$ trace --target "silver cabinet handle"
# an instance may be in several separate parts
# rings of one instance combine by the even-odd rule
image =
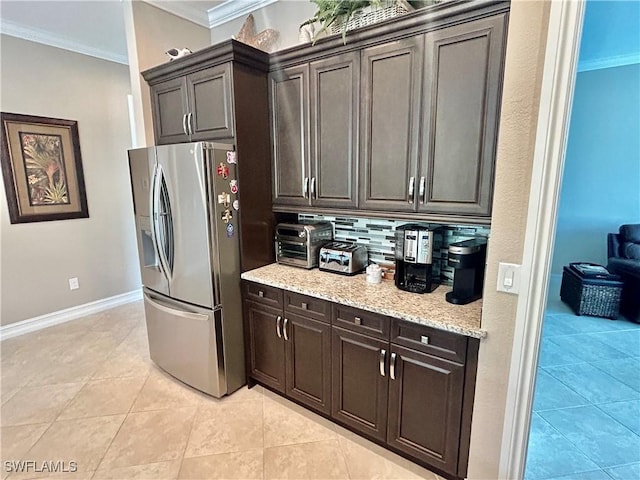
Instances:
[[[409,203],[413,203],[414,199],[414,191],[415,181],[415,177],[411,176],[409,181],[408,192],[409,199]]]
[[[386,354],[386,350],[382,349],[381,349],[380,353],[379,364],[380,375],[383,377],[385,376],[385,368]]]
[[[316,185],[316,177],[313,177],[311,180],[311,197],[316,199],[318,198],[317,194]]]
[[[303,186],[303,196],[304,198],[308,198],[309,181],[309,177],[305,177],[304,179]]]
[[[281,327],[282,316],[277,316],[276,323],[276,330],[278,338],[282,338]]]
[[[424,200],[425,188],[425,178],[423,175],[420,179],[419,188],[419,197],[421,202],[425,201]]]
[[[283,330],[284,339],[289,342],[289,338],[287,332],[288,318],[285,318],[282,330]]]
[[[188,131],[189,135],[193,135],[193,127],[192,122],[193,114],[191,111],[188,115],[188,119],[187,124],[189,132]]]
[[[184,114],[183,117],[183,130],[185,134],[185,135],[189,135],[186,124],[187,118],[187,114]]]
[[[395,373],[396,353],[392,353],[391,355],[390,364],[390,376],[392,380],[396,380]]]

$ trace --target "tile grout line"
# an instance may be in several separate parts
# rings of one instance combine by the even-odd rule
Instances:
[[[103,462],[115,439],[118,435],[127,419],[132,412],[131,411],[135,402],[139,396],[142,390],[146,384],[150,376],[149,373],[146,378],[136,396],[132,402],[128,410],[125,414],[125,416],[122,422],[106,448],[100,460],[98,463],[93,475],[92,478],[93,479],[99,470]]]
[[[196,419],[200,411],[202,404],[197,406],[192,419],[190,427],[182,453],[180,459],[180,464],[175,478],[178,479],[180,475],[185,458],[185,454],[191,438],[191,434],[192,434]]]

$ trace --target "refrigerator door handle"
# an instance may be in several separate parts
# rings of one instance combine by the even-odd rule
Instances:
[[[210,316],[202,314],[176,309],[159,302],[155,298],[150,296],[146,291],[144,294],[145,298],[153,307],[166,313],[172,315],[192,320],[203,321],[208,321],[209,317]]]
[[[158,171],[158,166],[156,163],[153,168],[152,179],[152,186],[150,190],[151,221],[150,223],[151,237],[156,257],[158,260],[158,268],[166,278],[166,273],[163,268],[160,250],[158,243],[158,228],[157,221],[158,217],[157,206],[159,178]]]
[[[162,270],[167,278],[170,279],[171,275],[166,249],[169,245],[167,226],[168,225],[167,218],[163,218],[162,223],[162,229],[160,223],[160,216],[170,218],[170,212],[159,212],[159,206],[161,202],[163,175],[162,167],[158,165],[156,168],[156,172],[154,184],[153,220],[153,229],[155,232],[156,246]],[[159,238],[160,242],[158,242],[158,236]]]

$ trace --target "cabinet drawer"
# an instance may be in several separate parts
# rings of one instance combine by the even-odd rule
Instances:
[[[281,309],[283,304],[283,291],[277,288],[261,284],[245,281],[243,290],[245,300],[249,300],[257,302],[261,304]]]
[[[393,319],[391,330],[391,342],[395,344],[400,345],[445,359],[462,363],[464,363],[466,358],[467,340],[465,336],[397,319]]]
[[[344,328],[384,340],[388,340],[390,328],[389,323],[389,318],[382,315],[338,304],[333,304],[333,324]]]
[[[285,290],[284,295],[284,307],[285,313],[289,312],[312,318],[329,323],[330,321],[330,312],[331,304],[327,301],[312,297],[291,292]]]

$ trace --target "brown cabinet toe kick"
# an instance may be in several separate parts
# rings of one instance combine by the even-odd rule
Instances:
[[[258,383],[407,458],[447,478],[462,478],[466,476],[479,340],[300,294],[243,280],[243,295],[247,373],[250,384]]]

